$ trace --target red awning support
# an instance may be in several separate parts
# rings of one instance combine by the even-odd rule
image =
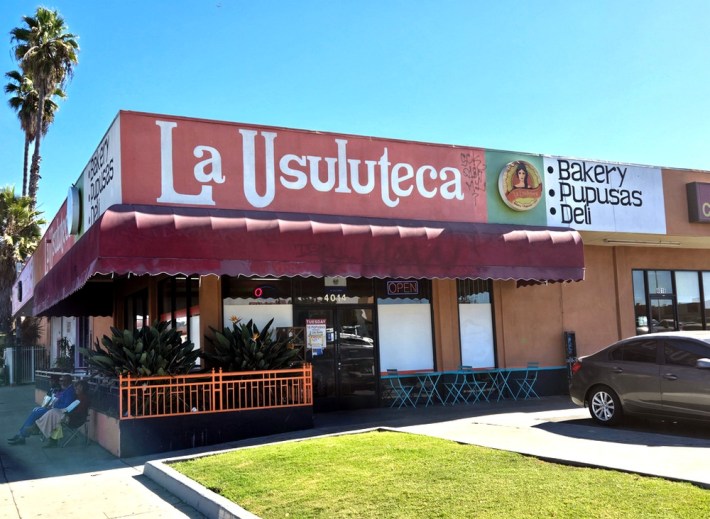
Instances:
[[[156,275],[161,274],[255,276],[333,276],[379,278],[450,278],[509,279],[527,282],[553,281],[580,281],[585,277],[582,237],[574,230],[492,224],[410,221],[180,207],[117,205],[107,210],[35,287],[34,305],[36,314],[53,315],[52,308],[79,290],[96,275]]]

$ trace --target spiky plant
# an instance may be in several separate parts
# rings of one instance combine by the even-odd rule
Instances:
[[[181,334],[171,327],[170,323],[163,321],[154,326],[147,326],[133,330],[121,330],[111,327],[112,337],[104,336],[99,344],[98,338],[92,349],[80,348],[80,350],[87,358],[89,365],[103,375],[110,377],[129,374],[136,377],[156,375],[172,375],[188,373],[195,365],[200,353],[190,341],[182,342]]]
[[[207,342],[212,346],[213,350],[204,352],[202,356],[217,367],[229,372],[284,369],[289,367],[296,359],[300,352],[287,341],[274,340],[272,330],[270,330],[273,320],[272,318],[260,331],[251,319],[247,324],[237,321],[233,322],[232,327],[225,327],[221,332],[211,327],[213,337],[205,336]]]

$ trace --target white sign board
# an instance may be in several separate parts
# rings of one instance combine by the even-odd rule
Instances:
[[[111,205],[122,203],[121,178],[120,132],[120,118],[117,117],[92,156],[84,170],[81,177],[82,195],[82,232],[86,232]]]
[[[544,173],[547,208],[547,225],[569,227],[579,230],[639,233],[665,234],[666,229],[662,175],[660,168],[636,166],[612,163],[604,163],[556,157],[544,157]]]

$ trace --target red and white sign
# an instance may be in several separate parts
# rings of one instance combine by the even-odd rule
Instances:
[[[398,141],[337,134],[331,134],[127,112],[120,112],[120,126],[122,202],[132,204],[205,206],[218,208],[451,221],[485,222],[487,217],[485,189],[485,154],[481,149]]]
[[[45,248],[44,263],[41,267],[41,275],[44,276],[64,255],[73,245],[76,239],[75,236],[69,234],[67,226],[67,204],[66,200],[44,234],[41,242]]]

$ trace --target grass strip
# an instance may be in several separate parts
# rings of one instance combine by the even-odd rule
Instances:
[[[246,449],[175,463],[171,467],[263,518],[441,518],[466,517],[489,518],[630,518],[692,518],[705,517],[710,509],[710,492],[690,484],[602,469],[583,468],[554,464],[518,454],[405,433],[389,432],[364,433],[306,440]]]

